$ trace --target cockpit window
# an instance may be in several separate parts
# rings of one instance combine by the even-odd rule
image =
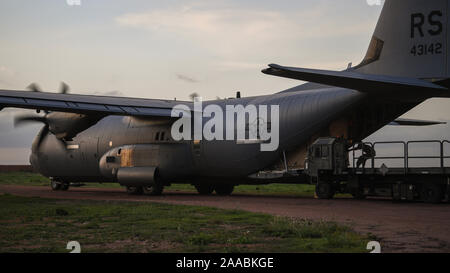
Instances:
[[[318,146],[316,147],[315,148],[315,152],[314,153],[316,158],[322,157],[321,156],[321,148],[322,147]]]
[[[328,157],[329,155],[329,147],[324,145],[322,147],[322,157]]]

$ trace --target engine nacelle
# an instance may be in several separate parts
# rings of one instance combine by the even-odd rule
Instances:
[[[56,112],[52,112],[46,115],[46,116],[49,127],[49,131],[53,133],[57,138],[62,139],[71,139],[81,132],[89,128],[98,122],[103,116],[97,115],[88,115],[72,113]]]

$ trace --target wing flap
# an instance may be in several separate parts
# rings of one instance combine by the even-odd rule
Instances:
[[[307,81],[338,87],[346,88],[368,93],[380,94],[386,94],[391,96],[400,95],[404,98],[425,97],[450,97],[450,93],[448,89],[442,86],[421,79],[397,77],[388,76],[357,73],[351,70],[339,71],[322,70],[290,67],[286,67],[270,63],[269,68],[262,70],[263,73],[275,76]]]

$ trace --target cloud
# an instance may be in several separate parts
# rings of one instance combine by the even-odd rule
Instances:
[[[164,9],[138,13],[130,13],[119,16],[116,20],[120,25],[140,28],[144,28],[155,31],[176,32],[181,31],[185,33],[196,34],[205,34],[214,35],[218,32],[223,33],[238,29],[243,32],[249,34],[254,34],[269,27],[273,22],[278,23],[281,18],[279,13],[267,11],[251,11],[227,9],[215,9],[206,10],[185,7],[176,9]]]
[[[177,76],[176,74],[177,78],[183,81],[190,83],[196,83],[199,81],[195,79],[181,74],[177,74]]]
[[[14,77],[16,74],[17,73],[13,70],[5,66],[0,66],[0,74],[4,76],[10,77]]]
[[[218,8],[200,5],[192,6],[180,6],[175,8],[157,9],[148,11],[122,14],[114,19],[119,26],[140,29],[163,35],[172,35],[178,39],[181,38],[193,43],[207,51],[225,58],[229,62],[238,64],[243,57],[260,56],[266,52],[277,48],[281,49],[297,45],[302,41],[306,41],[310,39],[317,39],[346,36],[369,32],[373,31],[374,23],[372,19],[366,19],[362,22],[355,23],[352,19],[344,16],[335,11],[334,6],[339,4],[329,2],[325,3],[319,2],[310,8],[299,10],[276,10],[252,8],[227,6]]]
[[[122,26],[144,29],[149,31],[175,35],[197,43],[197,45],[202,45],[206,48],[223,53],[231,53],[234,49],[245,47],[250,36],[254,42],[263,42],[267,39],[265,33],[275,33],[275,28],[283,26],[287,27],[289,23],[286,21],[280,13],[269,11],[259,11],[224,9],[206,9],[198,8],[182,7],[177,9],[163,9],[137,13],[131,13],[125,14],[116,18],[116,22]]]
[[[12,69],[5,66],[0,66],[0,84],[4,85],[5,86],[11,86],[11,81],[16,77],[17,73],[17,72]]]

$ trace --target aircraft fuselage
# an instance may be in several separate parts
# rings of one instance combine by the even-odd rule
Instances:
[[[195,141],[174,141],[171,137],[171,124],[166,122],[148,122],[137,120],[131,117],[115,116],[107,116],[90,128],[79,134],[71,141],[66,142],[66,150],[52,133],[48,135],[38,151],[35,146],[30,160],[33,166],[43,174],[50,177],[68,178],[85,182],[103,180],[99,167],[99,161],[102,156],[113,148],[125,145],[146,144],[157,147],[157,152],[151,155],[159,170],[161,177],[165,180],[183,181],[203,177],[211,178],[244,177],[261,170],[276,163],[281,158],[283,151],[288,152],[292,151],[304,143],[316,133],[363,99],[365,95],[353,90],[337,88],[329,88],[307,91],[302,91],[282,93],[271,95],[236,99],[220,100],[204,102],[203,105],[216,104],[225,110],[226,105],[279,105],[279,146],[277,150],[269,152],[262,152],[258,143],[240,144],[235,140],[218,140],[194,142]],[[203,124],[209,119],[203,118]]]

